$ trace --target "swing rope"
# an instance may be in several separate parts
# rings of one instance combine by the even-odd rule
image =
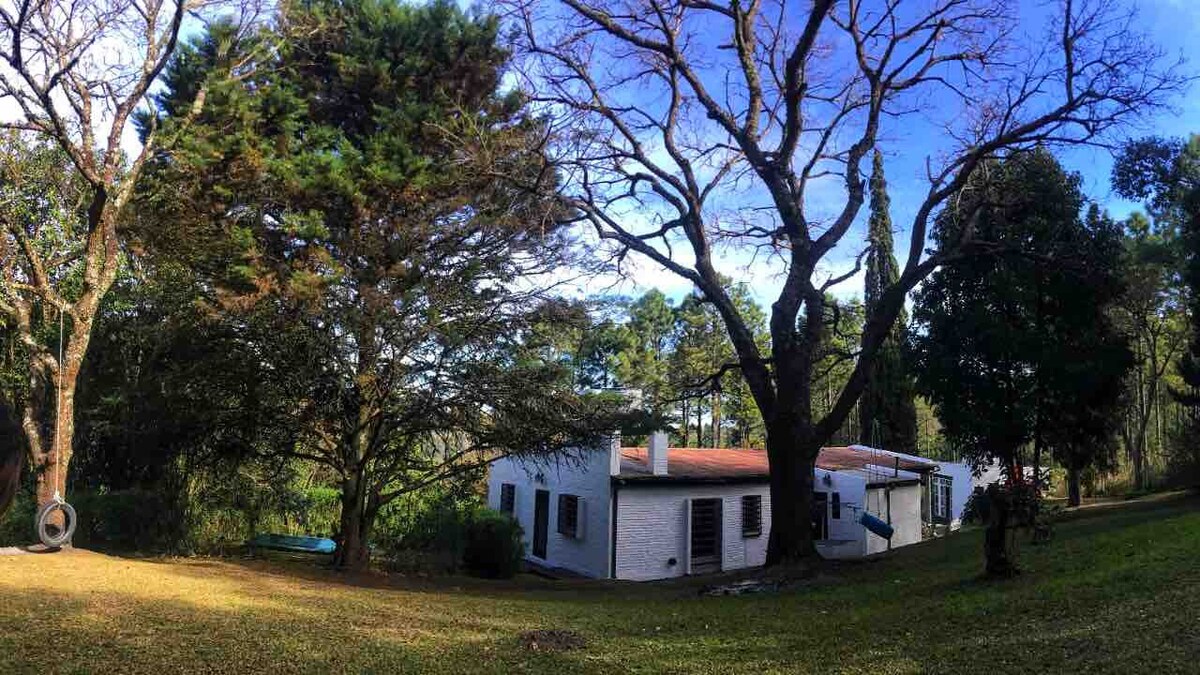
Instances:
[[[883,479],[884,474],[881,468],[881,464],[882,458],[879,447],[881,437],[878,419],[873,419],[871,427],[870,459],[871,463],[868,472],[868,482],[873,483]],[[882,515],[882,505],[879,501],[878,492],[876,498],[875,512],[873,515]],[[866,511],[870,514],[869,501],[867,498],[867,507]]]
[[[60,322],[60,332],[58,338],[58,384],[56,394],[56,420],[54,441],[55,445],[54,454],[55,468],[54,501],[61,504],[64,500],[61,495],[62,482],[61,477],[62,400],[63,378],[63,364],[64,350],[63,346],[64,322],[64,312],[60,306],[59,310]]]

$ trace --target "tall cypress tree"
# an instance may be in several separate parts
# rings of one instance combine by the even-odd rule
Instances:
[[[890,334],[885,340],[868,371],[867,382],[859,402],[861,443],[905,453],[915,453],[917,445],[917,425],[912,378],[904,363],[902,351],[906,335],[907,312],[902,310]],[[875,150],[870,185],[869,248],[865,284],[864,301],[866,317],[871,316],[885,288],[895,283],[900,274],[894,253],[889,201],[881,153]]]

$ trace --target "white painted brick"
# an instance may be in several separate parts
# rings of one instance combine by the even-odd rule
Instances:
[[[514,515],[524,530],[527,558],[543,564],[568,569],[591,577],[608,577],[610,564],[611,510],[609,472],[609,452],[607,446],[602,449],[577,453],[577,457],[553,461],[521,461],[506,458],[493,463],[489,473],[488,505],[492,508],[499,509],[501,483],[515,484]],[[576,540],[557,533],[558,498],[559,494],[574,494],[582,499],[582,537]],[[547,560],[541,560],[531,555],[534,526],[535,492],[539,489],[550,491]]]
[[[627,485],[619,487],[618,498],[617,576],[622,579],[647,580],[681,576],[685,574],[685,557],[687,549],[686,508],[687,499],[722,498],[723,569],[729,570],[764,565],[770,524],[769,485],[742,484],[738,485]],[[758,537],[742,537],[741,496],[758,494],[763,499],[762,532]],[[676,565],[668,564],[673,557]]]
[[[721,498],[723,517],[723,569],[728,570],[764,565],[771,521],[769,486],[765,484],[717,485],[647,485],[627,484],[618,486],[617,578],[643,581],[685,575],[687,543],[685,506],[688,499]],[[535,489],[547,489],[550,495],[547,559],[541,562],[595,577],[611,576],[611,453],[607,443],[603,449],[579,454],[579,461],[537,462],[504,459],[493,463],[489,477],[489,506],[499,508],[501,483],[515,484],[515,516],[525,529],[526,557],[532,558],[531,546],[534,518]],[[821,545],[822,553],[831,557],[855,557],[887,549],[887,541],[869,533],[857,520],[864,508],[878,515],[886,504],[882,490],[873,489],[868,497],[865,480],[857,474],[817,469],[815,489],[828,493],[839,492],[842,507],[840,519],[829,518],[830,538],[841,543]],[[892,497],[893,547],[921,541],[920,485],[894,487]],[[579,541],[564,537],[556,532],[558,495],[575,494],[584,499],[584,536]],[[754,494],[762,496],[762,532],[758,537],[742,538],[741,496]]]

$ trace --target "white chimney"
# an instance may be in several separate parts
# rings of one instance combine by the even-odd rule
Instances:
[[[660,476],[668,474],[668,437],[666,432],[659,431],[652,434],[649,441],[648,454],[648,461],[653,475]]]
[[[623,397],[626,408],[632,410],[639,410],[643,408],[643,391],[639,388],[626,388],[620,390]]]
[[[614,431],[608,439],[609,444],[608,449],[610,464],[609,470],[611,476],[619,475],[621,471],[621,449],[622,443],[620,431]]]

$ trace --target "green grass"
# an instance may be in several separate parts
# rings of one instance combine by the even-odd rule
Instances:
[[[1047,547],[1022,547],[1023,575],[1008,582],[980,582],[980,534],[972,531],[897,552],[886,559],[836,568],[810,586],[771,596],[699,597],[694,584],[622,584],[607,582],[553,582],[530,577],[511,582],[373,577],[350,579],[308,566],[265,561],[125,559],[81,551],[51,555],[0,556],[0,672],[136,673],[247,672],[619,672],[1060,673],[1200,673],[1200,499],[1189,497],[1083,510],[1058,526],[1055,540]],[[587,647],[564,653],[530,652],[520,645],[518,633],[533,628],[569,628],[584,635]]]

